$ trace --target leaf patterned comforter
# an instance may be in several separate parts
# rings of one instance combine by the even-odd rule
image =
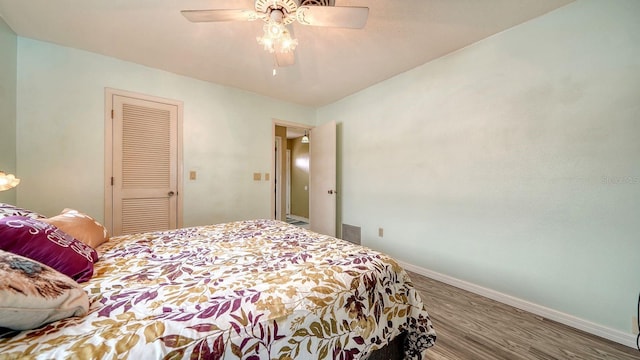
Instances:
[[[421,359],[435,340],[435,333],[423,304],[406,273],[392,258],[378,252],[274,220],[254,220],[115,237],[98,249],[103,254],[95,266],[94,277],[83,286],[92,299],[89,314],[83,318],[70,318],[0,340],[0,358],[164,359],[364,359],[374,350],[382,347],[401,332],[407,332],[405,351],[408,359]]]

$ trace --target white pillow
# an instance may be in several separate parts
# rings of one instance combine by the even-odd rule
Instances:
[[[73,316],[84,316],[88,312],[89,300],[85,291],[72,279],[43,264],[31,259],[8,252],[0,250],[0,327],[18,330],[34,329],[48,323]]]

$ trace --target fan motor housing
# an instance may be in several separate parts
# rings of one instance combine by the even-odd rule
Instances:
[[[335,0],[303,0],[300,4],[299,6],[335,6]]]
[[[257,12],[268,13],[272,9],[280,9],[287,13],[291,13],[295,12],[298,7],[297,1],[293,0],[256,0],[255,4],[255,8]]]
[[[335,0],[302,0],[298,5],[298,0],[256,0],[255,7],[256,12],[265,14],[268,16],[265,20],[271,17],[271,12],[274,10],[279,10],[283,12],[282,24],[287,25],[295,21],[295,12],[299,6],[335,6]]]

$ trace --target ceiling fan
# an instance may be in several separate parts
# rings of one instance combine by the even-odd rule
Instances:
[[[353,7],[349,6],[339,7],[334,5],[334,0],[256,0],[254,10],[248,9],[220,9],[198,10],[181,10],[182,15],[192,22],[215,22],[238,21],[251,21],[260,19],[265,22],[263,37],[257,37],[257,41],[268,51],[274,54],[278,66],[286,66],[294,64],[295,60],[293,51],[297,44],[297,39],[292,39],[286,26],[296,21],[302,25],[359,29],[365,26],[368,17],[369,7]]]

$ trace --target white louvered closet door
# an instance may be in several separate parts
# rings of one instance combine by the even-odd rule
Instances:
[[[122,96],[114,95],[113,106],[113,235],[117,235],[160,230],[175,229],[177,222],[177,111],[178,106]]]

